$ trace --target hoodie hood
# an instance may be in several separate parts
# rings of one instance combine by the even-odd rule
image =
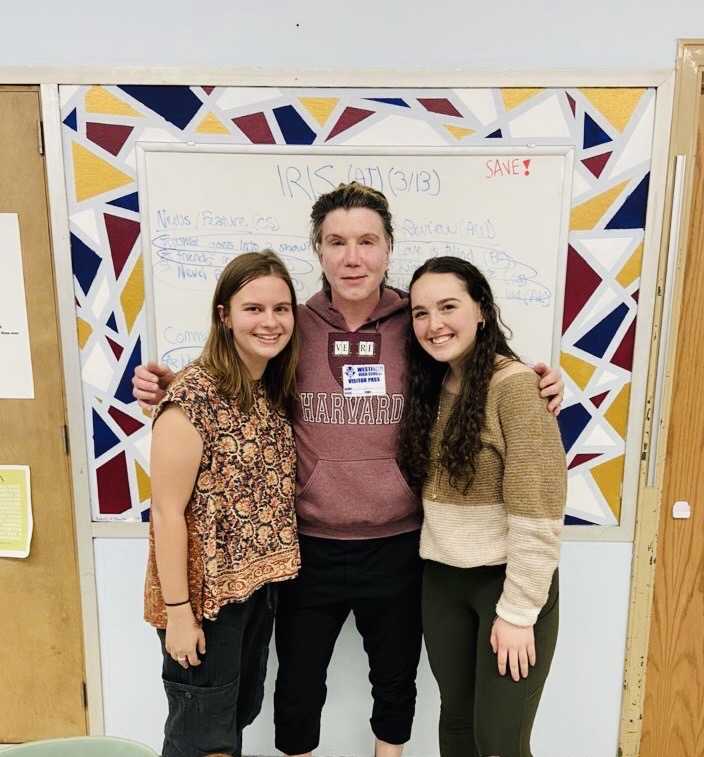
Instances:
[[[409,300],[406,292],[389,286],[383,286],[380,299],[371,315],[367,320],[367,324],[377,323],[408,308]],[[312,311],[332,327],[337,330],[346,331],[347,327],[341,313],[335,309],[327,292],[320,290],[307,301],[304,306]]]

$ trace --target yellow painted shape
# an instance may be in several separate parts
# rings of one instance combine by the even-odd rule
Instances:
[[[103,159],[95,155],[86,148],[74,141],[72,146],[75,192],[77,203],[133,182],[134,178],[119,170]]]
[[[139,501],[143,502],[151,497],[151,487],[150,478],[147,473],[137,461],[135,461],[136,474],[138,491]]]
[[[579,358],[562,351],[560,358],[560,365],[565,371],[569,377],[573,379],[580,389],[584,390],[588,384],[596,369],[596,367]]]
[[[601,464],[592,468],[591,472],[595,481],[617,521],[620,521],[621,505],[621,484],[623,479],[624,463],[624,456],[622,455],[614,459]]]
[[[120,300],[127,324],[128,332],[131,332],[134,323],[144,303],[144,288],[143,259],[140,255],[120,296]]]
[[[630,395],[630,384],[626,384],[621,390],[616,398],[604,413],[604,417],[622,438],[625,438],[627,425]]]
[[[306,110],[313,116],[320,126],[324,125],[339,102],[339,98],[325,98],[301,97],[299,100]]]
[[[85,346],[93,330],[91,326],[86,321],[79,317],[77,320],[77,329],[79,345],[81,351]]]
[[[642,241],[635,250],[627,262],[615,278],[622,287],[626,288],[636,280],[641,275],[642,259],[644,246]]]
[[[646,90],[642,88],[586,88],[579,91],[596,107],[619,132],[623,131],[633,115],[638,103]]]
[[[142,114],[135,110],[128,104],[123,101],[100,86],[92,86],[85,95],[85,106],[87,112],[116,115],[124,115],[136,117],[142,117]]]
[[[475,130],[463,127],[459,127],[450,125],[445,125],[445,128],[458,140],[475,133]]]
[[[542,88],[506,88],[500,90],[505,110],[508,111],[519,106],[536,95],[543,91]]]
[[[230,134],[230,133],[226,126],[210,111],[195,130],[199,133],[208,134]]]
[[[612,188],[581,204],[574,207],[571,212],[570,223],[570,230],[574,231],[579,230],[592,230],[614,202],[628,182],[625,181]]]

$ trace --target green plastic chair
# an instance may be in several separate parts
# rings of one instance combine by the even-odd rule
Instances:
[[[79,736],[28,742],[9,747],[0,752],[3,757],[133,757],[158,757],[158,754],[146,745],[123,738],[107,736]]]

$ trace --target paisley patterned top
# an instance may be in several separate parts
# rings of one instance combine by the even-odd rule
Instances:
[[[300,567],[294,501],[296,463],[294,441],[289,419],[274,409],[261,385],[256,389],[254,405],[249,413],[242,412],[235,401],[222,395],[211,376],[200,365],[190,365],[172,382],[164,399],[155,412],[154,423],[169,402],[178,405],[199,433],[203,442],[203,451],[195,486],[185,512],[188,536],[188,585],[194,615],[199,622],[204,618],[214,620],[223,604],[245,600],[264,584],[295,577]],[[145,589],[145,619],[155,627],[165,628],[167,619],[156,566],[153,527],[150,523],[149,556]]]

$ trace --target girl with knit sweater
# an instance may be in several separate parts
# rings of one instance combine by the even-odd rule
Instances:
[[[554,651],[558,626],[558,560],[566,492],[566,464],[557,424],[536,391],[537,377],[509,347],[488,281],[474,265],[454,257],[431,258],[415,272],[409,289],[413,334],[409,337],[406,399],[399,442],[399,464],[409,480],[423,489],[424,520],[421,537],[421,556],[425,560],[423,591],[423,627],[430,664],[441,693],[440,748],[442,757],[531,757],[529,737]]]

